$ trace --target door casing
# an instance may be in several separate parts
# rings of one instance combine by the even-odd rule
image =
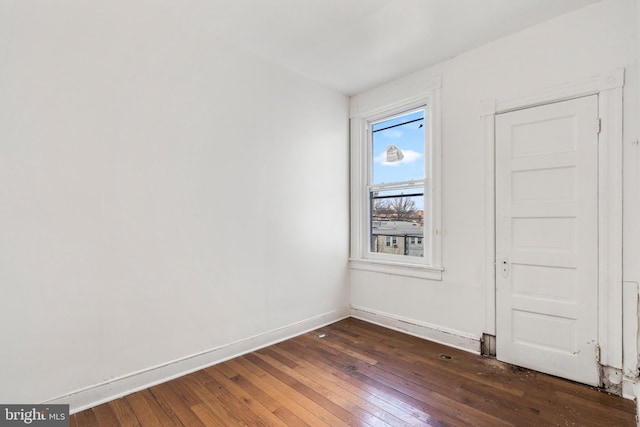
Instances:
[[[485,258],[486,303],[485,334],[496,335],[496,239],[495,172],[495,114],[597,94],[601,125],[598,150],[598,244],[598,338],[600,349],[599,365],[619,370],[622,369],[622,229],[622,91],[624,84],[624,69],[620,68],[588,79],[578,80],[573,83],[537,91],[527,95],[501,99],[489,99],[481,102],[481,113],[484,123],[485,157]]]

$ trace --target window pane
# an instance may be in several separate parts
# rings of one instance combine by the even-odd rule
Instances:
[[[371,125],[372,139],[372,151],[373,155],[372,164],[372,184],[388,183],[424,179],[425,152],[425,112],[423,108],[403,115],[375,123]]]
[[[371,205],[371,234],[370,238],[371,246],[370,251],[375,252],[420,257],[424,256],[423,236],[424,232],[424,197],[422,187],[408,190],[395,190],[375,192],[370,193]]]

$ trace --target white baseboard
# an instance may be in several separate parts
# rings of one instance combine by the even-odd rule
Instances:
[[[633,379],[628,378],[624,377],[622,381],[622,397],[632,400],[636,399],[640,393],[640,385],[637,378]]]
[[[382,326],[438,343],[478,354],[480,354],[481,347],[480,338],[463,332],[440,327],[411,319],[405,318],[376,310],[352,305],[351,308],[351,316],[355,318]]]
[[[635,392],[636,412],[636,423],[638,427],[640,427],[640,387],[636,382],[635,387]]]
[[[195,354],[187,356],[136,372],[84,388],[50,400],[42,403],[49,404],[69,404],[71,414],[90,408],[190,373],[256,350],[288,339],[343,319],[349,317],[349,309],[332,311],[231,343]]]
[[[627,399],[635,400],[636,406],[636,426],[640,427],[640,383],[638,378],[630,378],[624,377],[622,383],[622,396]]]

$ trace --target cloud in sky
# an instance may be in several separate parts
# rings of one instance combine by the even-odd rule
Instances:
[[[387,129],[385,130],[384,131],[384,138],[391,138],[395,139],[400,138],[404,135],[403,131],[399,129]]]
[[[408,150],[401,150],[405,157],[401,160],[396,162],[386,162],[386,151],[381,152],[379,155],[374,158],[374,162],[384,166],[398,166],[404,164],[411,163],[421,158],[422,154],[418,152],[412,150],[406,149]]]

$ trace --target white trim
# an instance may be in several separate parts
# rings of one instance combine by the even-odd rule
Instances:
[[[622,190],[622,88],[624,84],[624,68],[618,68],[587,79],[537,91],[530,95],[494,100],[482,100],[481,112],[485,125],[485,195],[487,202],[485,213],[485,226],[488,236],[495,236],[495,132],[494,123],[496,114],[594,94],[599,95],[599,113],[602,120],[602,130],[599,137],[599,283],[598,333],[601,350],[601,365],[622,369]],[[495,245],[487,239],[486,248],[485,274],[487,299],[485,327],[488,332],[495,331]]]
[[[623,87],[624,83],[624,68],[619,68],[579,81],[536,91],[528,95],[506,98],[495,100],[495,112],[497,114],[530,107],[596,94],[609,90]],[[492,102],[484,100],[483,105]]]
[[[348,309],[332,311],[231,343],[181,358],[84,388],[44,402],[44,404],[69,404],[71,414],[76,413],[84,410],[179,377],[274,344],[349,317]]]
[[[431,103],[431,108],[432,130],[430,176],[431,201],[432,205],[431,212],[432,217],[431,232],[431,263],[433,268],[439,267],[442,271],[442,242],[441,238],[442,232],[442,186],[441,182],[442,148],[442,113],[441,90],[441,83],[438,79],[438,87],[433,89],[430,99]]]
[[[361,120],[352,119],[350,125],[351,125],[350,182],[351,189],[350,212],[350,232],[351,236],[350,249],[351,257],[356,256],[363,259],[362,247],[366,237],[365,231],[362,222],[365,215],[366,201],[362,199],[366,197],[360,186],[356,188],[356,183],[360,184],[366,181],[366,175],[367,171],[366,164],[367,159],[362,154],[365,150],[366,140],[363,127],[361,125]]]
[[[434,280],[442,280],[443,267],[434,267],[417,264],[404,263],[383,261],[370,259],[350,259],[349,265],[351,269],[360,270],[386,274],[403,276]]]
[[[623,167],[622,150],[623,146],[622,135],[622,87],[613,87],[599,92],[599,111],[602,122],[602,128],[599,140],[599,226],[599,341],[601,348],[600,364],[622,369],[622,301],[623,295],[622,282],[623,278],[622,267],[622,221]]]
[[[638,314],[639,292],[637,282],[623,282],[623,289],[623,373],[624,377],[636,381],[638,380],[638,347],[636,344],[638,333]]]
[[[481,100],[480,105],[481,117],[484,117],[489,115],[493,115],[497,112],[496,111],[495,99],[489,99],[485,100]]]
[[[630,379],[623,376],[622,385],[622,397],[631,400],[636,400],[636,413],[640,415],[640,385],[637,378],[635,379]],[[638,424],[640,427],[640,422]],[[635,417],[638,418],[638,416]]]
[[[434,91],[441,89],[442,85],[442,80],[441,76],[437,76],[427,79],[409,79],[383,86],[365,93],[352,97],[350,108],[350,118],[361,118],[381,115],[388,110],[396,110],[407,104],[414,104],[427,97]]]
[[[463,332],[434,325],[372,309],[364,307],[351,305],[351,316],[358,319],[424,339],[451,347],[478,354],[480,354],[480,338]]]
[[[485,242],[485,253],[489,255],[490,260],[485,265],[486,296],[485,307],[485,333],[496,336],[496,272],[495,255],[496,251],[495,196],[495,143],[485,143],[485,165],[487,172],[485,175],[485,210],[484,208],[485,220],[484,234]],[[493,108],[493,113],[484,117],[484,133],[485,141],[494,141],[495,135],[495,108]],[[495,103],[491,104],[495,107]]]
[[[351,216],[350,220],[351,232],[351,268],[442,281],[441,218],[441,90],[442,83],[440,75],[429,79],[423,79],[418,76],[390,84],[356,96],[352,98],[350,114],[351,120]],[[428,173],[425,188],[425,211],[430,210],[430,228],[425,224],[425,254],[430,253],[429,259],[425,256],[424,261],[399,259],[391,255],[385,257],[369,256],[367,243],[368,235],[367,225],[368,193],[362,190],[368,182],[368,157],[367,122],[401,111],[407,111],[420,105],[426,105],[430,121],[429,164],[425,163]],[[384,258],[381,263],[378,258]],[[426,248],[427,243],[431,248]]]

